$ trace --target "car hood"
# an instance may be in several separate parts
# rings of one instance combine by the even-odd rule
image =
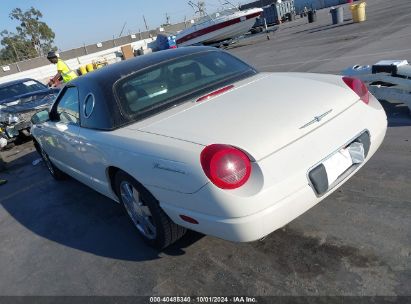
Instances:
[[[216,143],[233,145],[248,152],[257,161],[278,150],[324,124],[359,100],[358,96],[343,83],[341,76],[299,73],[261,73],[256,76],[235,84],[233,89],[222,94],[199,103],[193,102],[193,106],[169,117],[137,129],[141,131],[174,138],[204,145]]]
[[[57,94],[60,90],[55,88],[51,88],[51,89],[46,88],[46,89],[34,91],[32,92],[19,95],[16,95],[10,98],[0,100],[0,104],[7,104],[14,101],[21,99],[34,98],[40,98],[43,96],[51,94]]]
[[[17,113],[24,112],[41,109],[47,107],[52,104],[59,91],[59,90],[50,89],[52,90],[47,89],[43,91],[38,91],[28,94],[17,96],[11,99],[8,99],[0,105],[1,107],[1,111],[7,113]]]

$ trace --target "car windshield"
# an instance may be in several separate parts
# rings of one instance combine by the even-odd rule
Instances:
[[[0,88],[0,103],[4,100],[12,98],[21,95],[37,91],[46,89],[47,87],[44,85],[34,80],[28,80],[16,83],[3,87]]]
[[[157,113],[176,104],[183,102],[193,97],[202,95],[219,88],[224,85],[257,73],[254,69],[236,58],[226,53],[219,51],[208,51],[187,56],[164,62],[133,74],[119,81],[115,86],[115,92],[120,104],[122,112],[129,120],[136,120]]]

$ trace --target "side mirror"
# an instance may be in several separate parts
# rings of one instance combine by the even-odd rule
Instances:
[[[38,112],[31,117],[31,121],[33,125],[35,124],[39,124],[47,121],[50,120],[49,113],[49,111],[47,110],[43,110]]]

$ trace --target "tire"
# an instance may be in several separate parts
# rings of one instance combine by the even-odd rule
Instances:
[[[164,249],[178,240],[186,233],[186,229],[174,223],[161,208],[158,202],[151,193],[133,178],[129,175],[119,170],[115,176],[115,190],[130,219],[138,231],[140,235],[147,244],[152,247],[159,250]]]
[[[38,153],[39,153],[43,160],[49,172],[55,180],[63,180],[67,178],[67,175],[59,169],[56,167],[54,165],[49,158],[48,154],[46,153],[36,141],[34,141],[34,145]]]

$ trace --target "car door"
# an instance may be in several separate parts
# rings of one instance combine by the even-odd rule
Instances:
[[[79,164],[81,163],[81,155],[79,147],[79,141],[78,137],[80,128],[79,103],[79,96],[78,89],[74,86],[68,86],[63,89],[64,90],[50,111],[50,119],[47,123],[43,124],[44,131],[43,134],[47,134],[43,141],[43,147],[48,154],[53,163],[62,170],[77,179],[81,180],[83,179],[83,175],[80,170]]]

